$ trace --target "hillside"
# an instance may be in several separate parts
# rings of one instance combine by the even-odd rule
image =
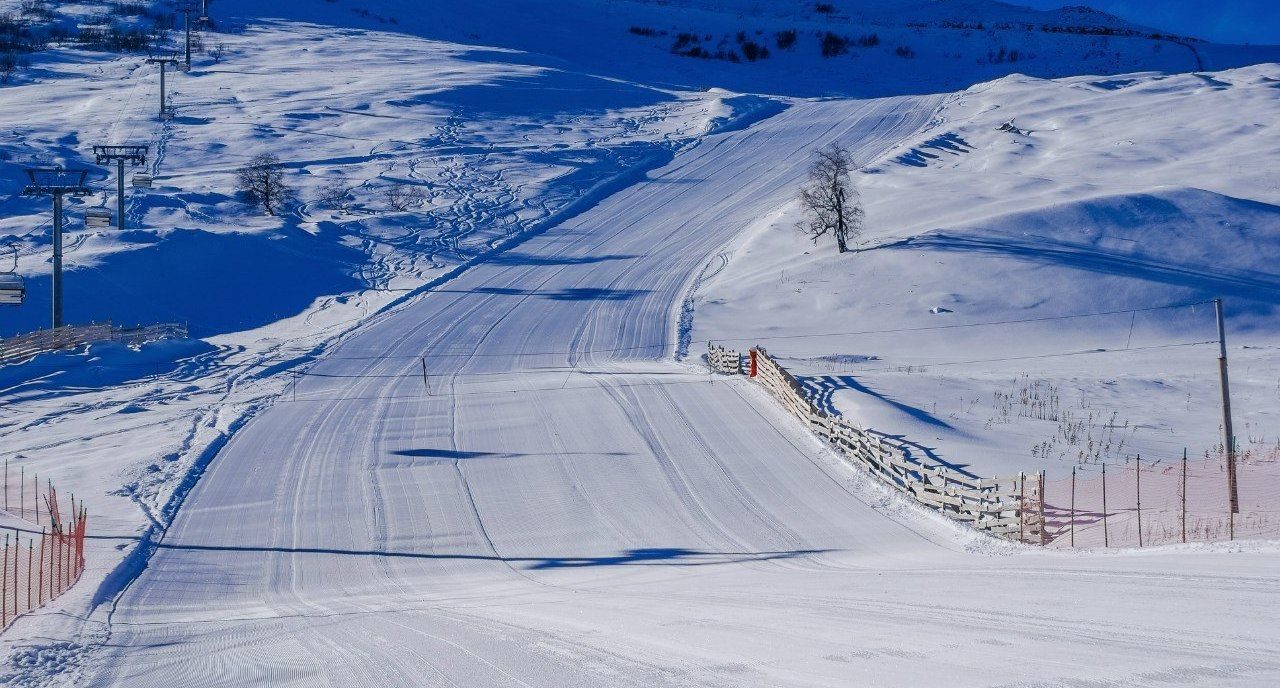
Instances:
[[[1048,81],[1016,75],[952,95],[925,133],[856,176],[868,212],[862,252],[837,257],[830,245],[813,246],[794,229],[800,213],[794,202],[759,222],[753,235],[731,250],[729,264],[700,288],[692,341],[742,338],[793,359],[814,377],[815,392],[874,429],[918,441],[936,456],[990,474],[1047,467],[1059,476],[1076,464],[1124,463],[1139,454],[1151,461],[1218,453],[1221,446],[1215,346],[1183,346],[1217,339],[1211,305],[1134,313],[1125,310],[1226,298],[1240,445],[1260,458],[1275,457],[1280,438],[1275,433],[1276,306],[1280,303],[1280,180],[1269,162],[1280,155],[1278,67],[1267,65],[1224,72],[1172,76],[1135,74],[1117,80],[1086,77]],[[1026,400],[1037,392],[1055,398],[1053,413],[1037,413]],[[1037,322],[955,329],[946,326],[1031,319]],[[1114,315],[1061,321],[1056,316],[1113,311]],[[1064,428],[1077,421],[1088,428],[1064,442]],[[838,333],[882,330],[884,334],[842,335]],[[1099,355],[1057,356],[1099,350]]]
[[[1202,543],[1147,552],[1043,551],[960,527],[859,472],[787,415],[754,381],[706,375],[702,343],[763,344],[798,372],[821,405],[927,455],[985,475],[1217,452],[1213,334],[1205,299],[1226,296],[1239,427],[1251,460],[1275,461],[1277,254],[1277,47],[1217,45],[1080,8],[1041,12],[993,1],[499,0],[483,3],[400,0],[217,0],[187,73],[167,73],[172,118],[158,118],[160,77],[148,54],[174,55],[183,21],[167,3],[0,1],[0,34],[18,58],[0,91],[0,245],[13,244],[29,298],[0,312],[0,339],[49,324],[52,234],[48,199],[21,195],[28,166],[89,167],[94,194],[67,200],[67,320],[185,324],[192,337],[135,346],[102,343],[0,367],[0,458],[75,495],[93,512],[85,575],[67,594],[0,631],[0,683],[6,686],[343,685],[921,685],[994,674],[1004,683],[1244,685],[1277,677],[1275,606],[1263,591],[1278,562],[1275,543]],[[796,195],[814,150],[834,142],[853,148],[868,221],[861,252],[839,257],[798,237]],[[146,144],[153,187],[129,189],[125,229],[85,226],[86,211],[114,208],[114,172],[93,164],[94,144]],[[291,197],[271,215],[239,188],[240,169],[262,153],[276,157]]]

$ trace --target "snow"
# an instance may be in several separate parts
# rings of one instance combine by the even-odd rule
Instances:
[[[1063,288],[1073,280],[1006,260],[979,291],[960,291],[945,281],[986,268],[964,265],[914,294],[883,278],[858,282],[863,298],[794,299],[808,281],[850,278],[846,265],[794,242],[792,202],[813,148],[838,140],[856,148],[876,240],[896,242],[878,273],[929,279],[909,259],[931,242],[1004,238],[1016,227],[1097,219],[1071,245],[1106,245],[1117,226],[1169,224],[1169,236],[1137,257],[1187,261],[1212,248],[1210,212],[1234,214],[1232,280],[1250,279],[1271,265],[1268,159],[1274,106],[1274,66],[1170,77],[1121,71],[1191,69],[1191,50],[1162,39],[945,29],[940,4],[849,4],[849,19],[817,17],[799,3],[691,2],[547,3],[286,2],[259,4],[216,2],[228,55],[172,80],[177,119],[155,123],[157,75],[137,58],[54,50],[0,96],[0,110],[16,114],[0,148],[11,161],[82,162],[92,143],[151,142],[155,190],[130,195],[131,230],[70,230],[69,319],[187,322],[197,339],[46,355],[0,372],[2,453],[86,498],[96,530],[83,583],[1,636],[4,685],[916,685],[956,679],[975,684],[1259,685],[1274,681],[1276,543],[1186,546],[1139,553],[1035,552],[967,532],[888,493],[829,453],[749,381],[708,378],[697,360],[702,341],[819,328],[856,329],[1008,314],[995,296],[1016,283],[1071,297],[1018,311],[1068,313],[1086,298]],[[855,34],[872,21],[887,45],[824,61],[808,32],[795,52],[750,65],[672,56],[666,39],[632,35],[630,25],[724,33],[832,27]],[[880,428],[928,443],[913,395],[982,395],[1016,376],[1018,369],[912,374],[893,413],[843,389],[831,402]],[[43,325],[48,288],[46,201],[7,198],[0,233],[20,238],[29,304],[3,312],[0,336]],[[1134,412],[1164,416],[1186,436],[1213,403],[1183,412],[1167,399],[1212,391],[1208,374],[1167,375],[1165,360],[1133,354],[1142,379],[1120,378],[1117,403],[1134,404],[1138,388],[1175,387]],[[234,197],[234,168],[259,151],[279,154],[301,199],[293,213],[264,218]],[[1269,348],[1232,351],[1247,423],[1265,422]],[[1225,280],[1214,272],[1192,287],[1100,276],[1114,264],[1095,264],[1096,288],[1132,298],[1196,297]],[[897,365],[892,350],[807,342],[786,352],[812,365]],[[1090,163],[1082,122],[1135,142],[1106,179]],[[1268,344],[1270,304],[1232,302],[1231,322]],[[1195,45],[1213,68],[1271,59],[1273,49]],[[859,100],[830,96],[941,93],[1020,70],[1043,76],[1110,74],[1057,81],[1015,77],[960,93]],[[949,457],[991,445],[991,433],[972,422],[937,448]],[[423,207],[395,212],[383,196],[391,183],[413,184],[428,194]],[[982,60],[1015,33],[1039,56],[1016,65]],[[323,207],[318,190],[336,177],[354,187],[348,211]],[[1017,168],[999,183],[1021,193],[976,189],[977,172]],[[1012,116],[1037,145],[1018,148],[994,128]],[[977,2],[971,11],[1013,22],[1022,10]],[[1022,440],[995,447],[992,460],[1026,461]],[[1132,341],[1164,341],[1167,325],[1141,322]],[[1060,328],[1024,337],[1029,346],[1062,348]],[[993,342],[977,334],[953,348],[987,353]],[[908,38],[920,55],[908,62],[890,51]],[[16,191],[19,167],[5,164],[2,183]]]
[[[984,476],[1045,469],[1058,478],[1078,463],[1095,472],[1098,464],[1179,459],[1185,447],[1193,457],[1221,451],[1215,319],[1208,299],[1225,298],[1234,413],[1240,445],[1257,460],[1276,460],[1275,294],[1280,193],[1270,161],[1280,154],[1280,140],[1269,123],[1279,116],[1275,64],[1210,74],[1131,75],[1119,80],[1083,77],[1046,81],[1016,75],[953,95],[927,130],[857,176],[868,216],[864,252],[837,257],[830,245],[813,246],[793,228],[800,214],[794,201],[759,221],[751,237],[739,243],[727,267],[700,287],[692,339],[762,344],[806,376],[821,399],[873,429],[913,441],[939,460],[966,465]],[[1078,444],[1064,442],[1061,434],[1069,414],[1089,425]],[[1035,392],[1054,400],[1054,409],[1037,411],[1019,399]],[[1132,313],[1126,309],[1200,302],[1199,306]],[[1043,319],[1098,311],[1112,315],[1066,320]],[[1023,133],[1001,130],[1011,119]],[[1103,349],[1109,353],[1057,357]],[[966,328],[972,322],[1004,325]]]

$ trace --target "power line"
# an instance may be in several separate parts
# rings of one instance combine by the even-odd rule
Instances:
[[[1130,309],[1019,319],[903,328],[838,332],[767,336],[744,338],[725,338],[713,340],[719,342],[766,341],[880,334],[904,333],[926,331],[955,329],[1064,320],[1123,314],[1135,314],[1141,312],[1191,307],[1212,304],[1211,300],[1203,301]]]
[[[909,367],[922,368],[1017,361],[1080,356],[1084,355],[1111,354],[1125,353],[1139,351],[1176,348],[1198,346],[1218,343],[1217,339],[1204,341],[1135,347],[1123,349],[1093,349],[1087,350],[1011,357],[930,363],[902,364],[878,368],[852,368],[846,369],[851,373],[896,371]],[[807,360],[777,356],[785,360]]]

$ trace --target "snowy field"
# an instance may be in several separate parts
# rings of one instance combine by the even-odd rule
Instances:
[[[1059,478],[1076,464],[1096,474],[1100,463],[1123,464],[1140,454],[1149,461],[1218,455],[1222,445],[1215,320],[1210,298],[1225,298],[1236,429],[1241,449],[1259,462],[1280,460],[1280,381],[1275,310],[1280,294],[1280,177],[1272,163],[1280,154],[1280,136],[1270,124],[1280,117],[1280,67],[1270,64],[1219,73],[1041,80],[1014,76],[954,94],[926,130],[856,176],[868,212],[862,253],[837,256],[831,244],[815,246],[797,232],[798,204],[782,205],[730,252],[727,265],[699,289],[692,340],[761,344],[805,376],[816,398],[876,430],[921,444],[920,452],[991,476],[1046,469]],[[1199,306],[1132,312],[1128,310],[1190,302]],[[1059,316],[1100,312],[1112,315],[1056,320]]]
[[[871,484],[821,447],[751,382],[708,379],[697,360],[704,340],[805,335],[763,344],[813,375],[833,407],[981,472],[1037,468],[1032,449],[1062,421],[1026,417],[994,395],[1045,384],[1093,424],[1135,428],[1115,454],[1214,450],[1213,347],[1144,349],[1212,338],[1204,310],[924,337],[832,337],[830,333],[1019,318],[1228,297],[1240,425],[1263,457],[1277,400],[1272,316],[1276,65],[1172,76],[1151,73],[1044,80],[1018,76],[947,94],[1016,71],[1044,77],[1229,67],[1275,57],[1274,49],[1219,46],[1150,35],[1102,36],[1024,28],[1020,23],[1127,28],[1100,14],[1028,14],[1000,4],[967,3],[993,26],[958,28],[938,4],[857,5],[820,17],[805,3],[688,2],[532,3],[307,2],[216,2],[223,30],[202,39],[225,50],[170,81],[177,118],[157,123],[158,75],[139,59],[60,49],[41,54],[0,97],[14,124],[0,139],[5,189],[19,189],[22,163],[84,164],[94,143],[148,142],[157,189],[131,196],[128,231],[83,229],[77,219],[101,194],[71,208],[68,319],[189,323],[192,341],[44,356],[0,371],[2,454],[87,499],[96,530],[83,583],[0,637],[5,685],[919,685],[959,676],[961,685],[1265,685],[1278,679],[1274,542],[1107,553],[1033,552],[960,531]],[[813,149],[838,140],[856,151],[874,250],[840,258],[799,242],[793,201]],[[0,314],[0,336],[43,326],[48,306],[47,202],[8,197],[0,240],[17,240],[32,299]],[[264,217],[235,198],[234,169],[259,151],[280,155],[299,201],[279,217]],[[796,27],[798,45],[752,64],[672,55],[673,35],[687,30],[742,49],[737,31],[766,39]],[[882,43],[822,59],[815,32],[863,33],[871,26]],[[1128,354],[959,366],[938,364],[1121,346]],[[1071,447],[1035,449],[1044,466],[1071,465]],[[389,188],[421,190],[421,203],[391,208]],[[319,198],[336,181],[350,191],[341,209]],[[876,100],[810,97],[934,94]],[[996,131],[1011,117],[1027,134]],[[1205,254],[1231,247],[1225,267]]]

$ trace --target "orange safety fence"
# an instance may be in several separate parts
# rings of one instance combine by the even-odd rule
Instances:
[[[35,526],[35,518],[42,521],[38,531],[33,528],[8,525],[3,526],[3,552],[0,556],[0,632],[8,627],[15,619],[55,599],[78,581],[85,567],[85,537],[87,530],[87,513],[83,505],[76,503],[73,496],[66,516],[59,506],[56,490],[48,483],[46,491],[41,495],[38,489],[25,496],[40,506],[27,506],[23,502],[11,503],[7,509],[9,517],[17,517]]]

